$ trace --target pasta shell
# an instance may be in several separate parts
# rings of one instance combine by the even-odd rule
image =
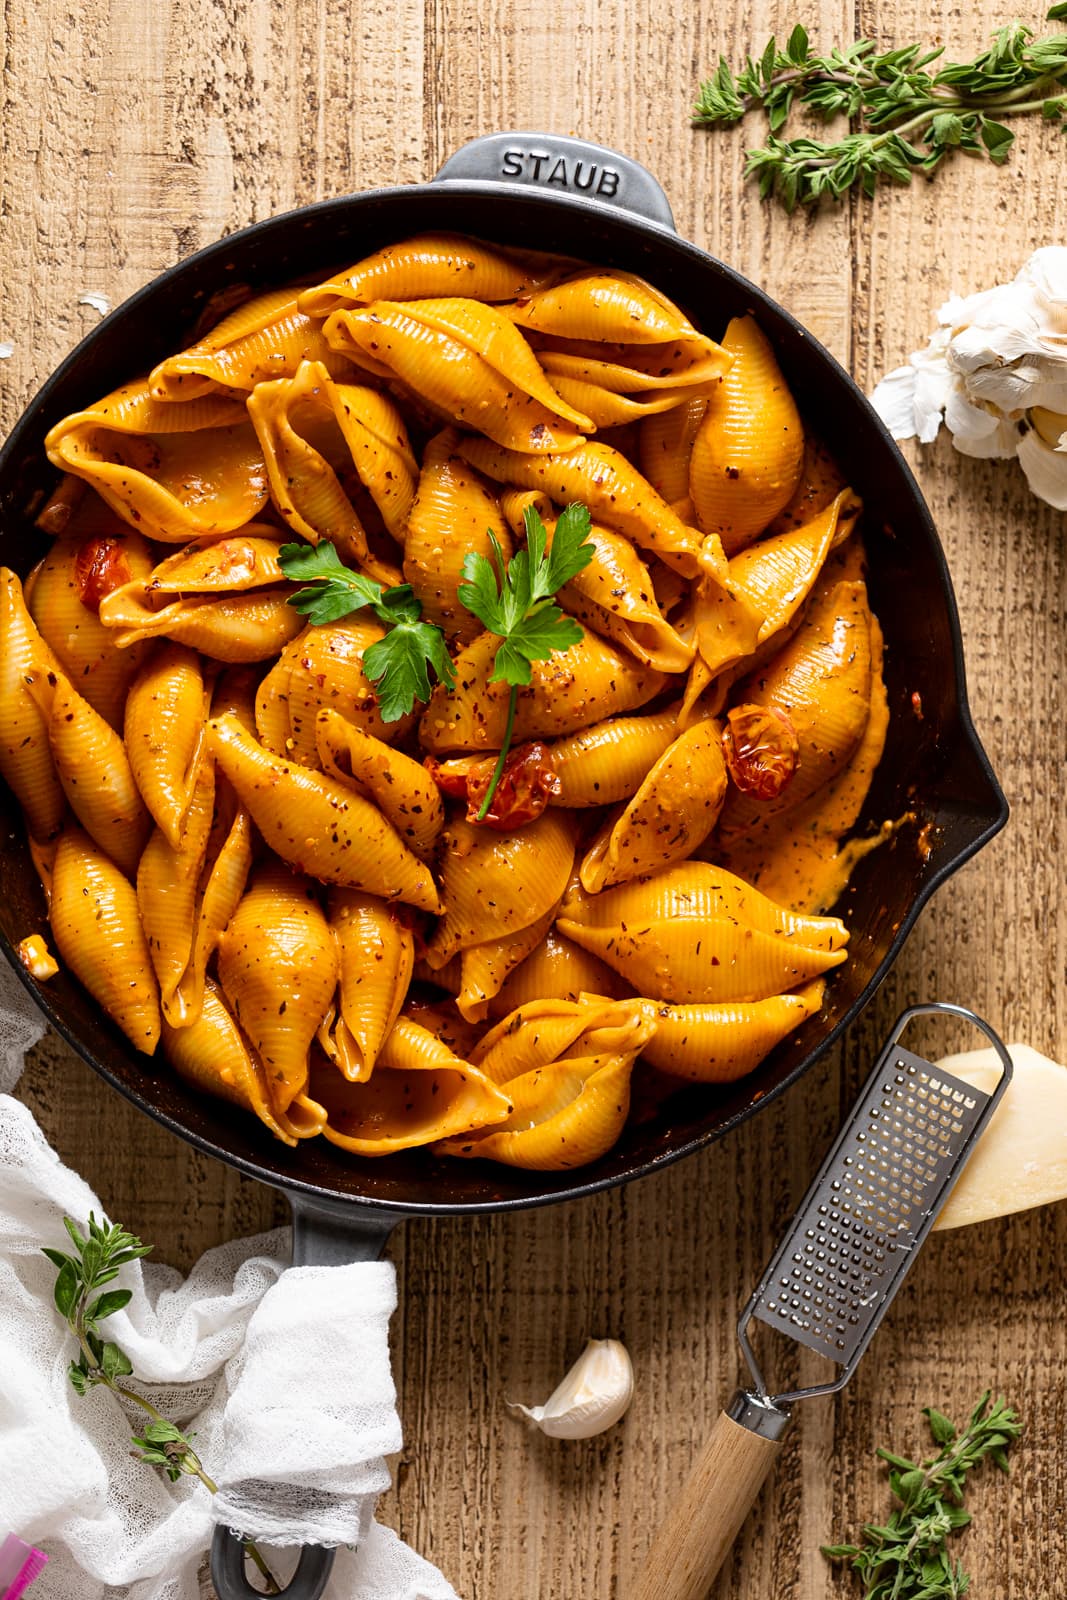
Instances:
[[[689,579],[698,575],[704,563],[718,569],[723,565],[717,537],[706,551],[702,534],[695,528],[686,526],[624,456],[610,446],[590,440],[565,453],[533,456],[503,449],[487,441],[471,438],[460,443],[460,454],[488,477],[518,487],[540,491],[560,505],[578,501],[587,506],[594,521],[621,533],[637,545],[658,555],[664,562]]]
[[[626,986],[606,964],[563,937],[553,927],[538,945],[511,974],[497,995],[490,1000],[489,1015],[496,1020],[538,998],[575,1001],[582,991],[617,998],[626,993]]]
[[[821,1007],[826,982],[820,978],[792,994],[779,995],[751,1003],[680,1005],[644,1002],[657,1027],[642,1049],[643,1058],[661,1071],[695,1082],[730,1083],[752,1072],[767,1054]]]
[[[263,1062],[272,1105],[283,1113],[308,1082],[308,1051],[332,1001],[338,977],[338,959],[330,929],[309,885],[276,862],[258,868],[218,945],[218,977],[229,1006]]]
[[[637,1050],[623,1053],[608,1053],[555,1062],[509,1082],[508,1091],[514,1105],[511,1113],[498,1127],[486,1133],[442,1141],[434,1146],[435,1153],[473,1159],[488,1159],[530,1170],[567,1170],[597,1161],[619,1140],[629,1111],[631,1073]]]
[[[507,311],[515,323],[538,332],[573,339],[602,341],[625,344],[658,344],[683,340],[706,346],[711,352],[717,348],[711,340],[705,338],[670,300],[646,281],[630,273],[585,268],[561,282],[522,297]]]
[[[275,506],[292,528],[314,544],[326,538],[383,584],[390,585],[400,580],[394,563],[370,548],[366,527],[353,499],[357,488],[365,489],[391,535],[400,541],[415,492],[417,469],[403,420],[391,400],[364,386],[335,384],[321,363],[304,363],[293,378],[258,385],[248,399],[248,411],[261,442]]]
[[[124,733],[126,751],[135,783],[148,809],[169,844],[177,849],[191,797],[203,738],[208,699],[198,656],[186,647],[168,642],[144,667],[130,689],[126,705]]]
[[[718,534],[729,556],[751,543],[791,499],[800,477],[805,436],[799,414],[776,361],[770,343],[750,315],[731,320],[722,344],[734,358],[721,386],[709,400],[707,412],[694,441],[690,467],[690,492],[700,527],[708,534]]]
[[[773,537],[795,528],[803,527],[834,500],[846,486],[844,477],[829,451],[824,441],[806,429],[803,463],[798,484],[788,503],[768,526],[766,533]]]
[[[157,826],[142,854],[137,872],[136,891],[141,920],[159,986],[163,1016],[172,1027],[181,1027],[194,1020],[203,994],[198,994],[192,1007],[181,987],[193,960],[197,933],[198,885],[207,849],[214,807],[215,784],[212,763],[203,762],[192,792],[185,826],[179,839],[172,840]]]
[[[244,893],[253,856],[253,829],[248,811],[233,801],[231,791],[216,784],[217,805],[207,848],[207,859],[210,863],[202,873],[197,902],[195,938],[190,959],[176,991],[175,1014],[191,1020],[199,1015],[203,1002],[207,967]]]
[[[114,727],[121,729],[126,692],[144,660],[147,644],[120,651],[113,632],[98,618],[99,605],[104,596],[127,583],[146,580],[154,565],[146,541],[124,529],[122,534],[57,540],[37,570],[32,596],[26,596],[30,613],[60,664],[82,695]]]
[[[346,305],[363,305],[378,300],[402,301],[459,294],[490,302],[508,301],[530,292],[559,272],[555,259],[546,256],[512,255],[459,235],[425,234],[382,248],[321,285],[301,292],[299,308],[308,315],[321,318]]]
[[[440,433],[427,445],[405,536],[403,571],[421,604],[424,619],[443,629],[449,640],[467,644],[481,631],[481,622],[459,602],[456,592],[468,552],[491,556],[490,532],[496,537],[508,561],[514,549],[496,497],[465,460],[455,454],[460,432],[450,428]]]
[[[482,1021],[488,1013],[490,1000],[499,992],[510,974],[542,941],[554,922],[558,907],[558,900],[536,921],[513,935],[484,942],[462,950],[460,958],[460,986],[454,1002],[463,1017],[471,1021]]]
[[[75,691],[62,673],[37,671],[27,676],[27,686],[47,722],[48,734],[57,775],[72,810],[95,842],[132,878],[151,829],[151,819],[138,790],[122,740],[110,725]]]
[[[143,591],[146,597],[177,595],[235,593],[278,584],[286,580],[277,558],[284,540],[276,528],[267,523],[253,522],[237,532],[224,537],[195,540],[154,567]]]
[[[740,684],[739,701],[773,709],[784,715],[798,740],[799,756],[794,777],[774,799],[761,800],[732,788],[720,817],[720,837],[726,842],[771,817],[795,810],[843,769],[858,746],[869,718],[871,690],[871,620],[864,584],[839,584],[825,597],[814,602],[798,630],[774,659]]]
[[[558,794],[549,803],[573,809],[618,803],[632,796],[675,738],[677,705],[661,711],[644,716],[610,718],[566,737],[549,747],[549,763],[561,786]]]
[[[70,827],[62,834],[55,853],[50,919],[58,951],[63,962],[140,1051],[151,1056],[159,1040],[161,1024],[158,988],[140,918],[134,887],[109,857],[80,828]]]
[[[531,685],[519,689],[513,733],[516,741],[562,735],[599,722],[610,715],[642,705],[656,695],[666,682],[665,675],[632,660],[586,629],[580,642],[531,665]],[[499,749],[504,740],[509,694],[508,684],[490,682],[498,640],[495,634],[483,633],[456,657],[456,688],[451,692],[438,685],[419,724],[422,746],[433,754],[451,751]]]
[[[87,409],[64,418],[48,434],[45,445],[52,465],[87,480],[112,510],[146,536],[167,543],[182,543],[198,535],[229,532],[252,520],[267,502],[267,480],[261,452],[241,401],[212,395],[177,405],[152,398],[146,383],[126,385]]]
[[[685,641],[665,619],[659,609],[648,569],[628,540],[614,531],[593,524],[587,537],[595,552],[590,563],[558,592],[557,601],[563,608],[655,670],[669,673],[685,671],[693,659],[695,644]]]
[[[789,626],[807,598],[830,550],[850,535],[863,504],[846,488],[808,523],[772,537],[765,537],[733,558],[729,570],[729,588],[764,616],[755,642],[760,645]]]
[[[656,388],[640,396],[619,394],[595,384],[553,372],[553,385],[563,400],[583,412],[589,422],[597,429],[616,427],[682,406],[693,393],[691,388]]]
[[[296,1096],[285,1112],[276,1112],[271,1103],[263,1064],[248,1043],[228,1009],[217,985],[208,979],[201,1014],[187,1026],[176,1028],[164,1020],[162,1034],[164,1052],[179,1076],[199,1090],[234,1103],[254,1113],[279,1141],[291,1146],[322,1131],[326,1116],[325,1110],[303,1094]]]
[[[430,871],[410,852],[373,804],[336,781],[293,762],[274,757],[251,738],[235,716],[225,715],[209,723],[210,743],[220,767],[246,806],[270,847],[294,868],[327,882],[363,889],[390,899],[399,898],[427,912],[440,913],[440,903]]]
[[[477,827],[459,818],[450,823],[442,837],[440,872],[445,909],[425,953],[431,968],[441,968],[455,952],[492,939],[507,939],[540,920],[565,892],[574,860],[574,836],[570,820],[557,812],[547,812],[525,827],[508,835]]]
[[[522,335],[498,310],[476,301],[436,300],[397,303],[381,300],[365,308],[337,311],[325,322],[325,335],[335,350],[382,364],[442,416],[482,433],[508,449],[537,453],[572,449],[593,424],[555,393]]]
[[[639,790],[618,818],[610,818],[587,851],[580,869],[581,884],[592,894],[690,856],[714,829],[726,793],[727,777],[718,722],[700,722],[680,734],[647,775]]]
[[[539,361],[555,386],[561,379],[586,384],[603,394],[643,396],[650,401],[657,392],[675,391],[683,400],[695,393],[706,395],[721,379],[733,359],[717,345],[700,334],[671,342],[642,345],[548,338],[532,335]]]
[[[205,595],[176,600],[156,611],[130,591],[117,591],[101,603],[101,619],[116,630],[116,643],[123,649],[140,640],[163,636],[225,663],[243,664],[271,658],[304,627],[304,619],[288,603],[291,588],[252,590],[215,599]]]
[[[395,1023],[406,997],[414,962],[414,937],[394,908],[381,899],[348,889],[331,890],[328,921],[338,949],[339,977],[337,1014],[331,1022],[328,1016],[317,1037],[324,1051],[349,1081],[362,1082],[370,1077],[385,1039]]]
[[[579,1001],[536,998],[507,1015],[490,1030],[472,1052],[472,1061],[494,1083],[503,1086],[565,1055],[579,1052],[577,1042],[591,1029],[616,1019],[616,1002],[596,996],[585,996]]]
[[[31,835],[44,842],[58,833],[66,808],[65,796],[57,774],[49,740],[47,716],[39,710],[26,685],[26,677],[59,667],[55,657],[37,630],[25,604],[20,579],[9,569],[0,567],[0,772],[24,811]]]
[[[372,799],[408,847],[423,860],[431,858],[446,817],[439,789],[424,766],[350,723],[336,712],[325,708],[318,713],[315,730],[318,754],[324,771]]]
[[[386,1039],[375,1071],[366,1083],[348,1083],[338,1074],[314,1078],[314,1090],[321,1093],[330,1115],[324,1131],[327,1140],[359,1155],[377,1156],[426,1144],[453,1134],[500,1122],[511,1110],[510,1100],[469,1063],[454,1055],[448,1047],[416,1022],[401,1016]]]
[[[797,916],[777,906],[725,870],[690,861],[637,882],[590,896],[571,893],[556,924],[563,935],[605,960],[640,993],[658,1000],[683,1003],[758,1000],[789,990],[843,961],[848,934],[840,919]]]
[[[707,396],[699,393],[666,413],[646,418],[639,428],[639,467],[646,479],[670,506],[688,497],[690,466],[693,444],[707,409]]]
[[[257,696],[257,723],[261,713],[276,735],[282,722],[276,708],[267,705],[277,697],[288,721],[284,752],[307,766],[318,767],[317,718],[323,710],[335,711],[357,728],[387,744],[397,739],[411,726],[411,718],[385,724],[380,715],[376,691],[364,672],[363,661],[366,650],[385,635],[383,627],[372,618],[354,614],[322,626],[309,625],[285,650]]]
[[[181,353],[168,357],[154,368],[148,382],[153,398],[182,401],[220,388],[248,393],[261,382],[292,377],[304,361],[320,362],[333,377],[344,377],[349,370],[348,364],[327,346],[320,324],[298,308],[296,295],[290,290],[275,291],[239,307],[206,337]]]

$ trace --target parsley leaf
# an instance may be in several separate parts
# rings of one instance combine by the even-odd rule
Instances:
[[[507,758],[514,723],[518,688],[532,682],[532,663],[571,648],[584,637],[581,626],[554,604],[554,595],[592,560],[596,550],[589,538],[591,519],[587,507],[575,503],[565,508],[556,522],[550,550],[547,530],[538,512],[529,506],[524,513],[526,548],[518,552],[506,566],[502,549],[490,530],[491,558],[471,551],[463,562],[463,580],[456,589],[460,602],[500,639],[489,681],[508,683],[511,691],[504,739],[494,774],[476,819],[482,821],[488,813]]]
[[[387,589],[343,564],[332,542],[323,540],[318,545],[286,544],[279,552],[279,564],[286,577],[297,581],[311,580],[313,585],[296,591],[287,602],[316,625],[332,622],[368,606],[390,631],[363,653],[363,671],[377,689],[382,721],[395,722],[411,712],[416,701],[428,701],[431,691],[430,671],[451,689],[456,675],[440,628],[421,620],[421,605],[410,585],[402,584]]]

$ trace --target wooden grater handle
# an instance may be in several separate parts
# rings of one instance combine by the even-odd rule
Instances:
[[[704,1600],[756,1498],[780,1447],[780,1438],[768,1438],[737,1422],[725,1410],[720,1415],[665,1521],[661,1524],[629,1595],[631,1600]]]

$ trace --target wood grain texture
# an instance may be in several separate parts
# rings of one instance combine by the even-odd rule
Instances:
[[[689,129],[686,112],[700,71],[792,25],[795,12],[768,0],[616,1],[547,8],[527,0],[93,0],[8,0],[0,10],[0,335],[15,351],[0,367],[0,420],[6,426],[98,315],[78,298],[93,289],[117,302],[185,253],[260,217],[346,190],[426,178],[463,139],[509,126],[582,134],[642,158],[666,185],[681,231],[757,280],[823,339],[866,388],[924,341],[942,299],[1010,276],[1034,246],[1061,240],[1067,197],[1062,135],[1037,125],[1022,130],[1007,172],[961,159],[928,184],[794,219],[761,204],[739,178],[746,129],[711,136]],[[942,443],[912,453],[956,577],[975,721],[1014,809],[1010,827],[936,896],[865,1019],[802,1083],[719,1146],[630,1189],[552,1212],[407,1226],[393,1247],[402,1289],[392,1335],[406,1444],[383,1514],[472,1600],[605,1600],[618,1594],[740,1374],[734,1321],[898,1009],[917,998],[958,998],[985,1012],[1005,1034],[1067,1059],[1063,675],[1065,519],[1034,502],[1014,465],[966,461]],[[888,1508],[877,1443],[919,1448],[924,1403],[961,1417],[992,1382],[1028,1421],[1009,1485],[986,1479],[974,1491],[975,1526],[959,1545],[978,1596],[1051,1597],[1067,1593],[1067,1273],[1067,1205],[931,1239],[848,1392],[801,1407],[772,1476],[713,1593],[721,1600],[829,1600],[855,1591],[817,1552]],[[106,1089],[57,1039],[42,1043],[20,1089],[60,1151],[99,1191],[110,1213],[155,1242],[160,1257],[186,1268],[205,1247],[280,1220],[274,1196],[167,1136]],[[626,1422],[601,1439],[569,1445],[530,1435],[505,1412],[504,1398],[543,1398],[590,1335],[622,1337],[633,1354],[638,1392]],[[823,43],[871,31],[898,42],[930,36],[931,11],[914,0],[818,0],[804,18]],[[1007,14],[991,0],[941,7],[935,25],[956,56],[972,51]],[[788,1383],[813,1376],[804,1355],[784,1365]]]

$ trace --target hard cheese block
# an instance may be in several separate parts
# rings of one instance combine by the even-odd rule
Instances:
[[[1023,1043],[1008,1046],[1015,1067],[1012,1081],[933,1227],[947,1229],[1067,1199],[1067,1069]],[[984,1092],[992,1093],[1001,1073],[999,1059],[991,1048],[944,1057],[938,1065]]]

